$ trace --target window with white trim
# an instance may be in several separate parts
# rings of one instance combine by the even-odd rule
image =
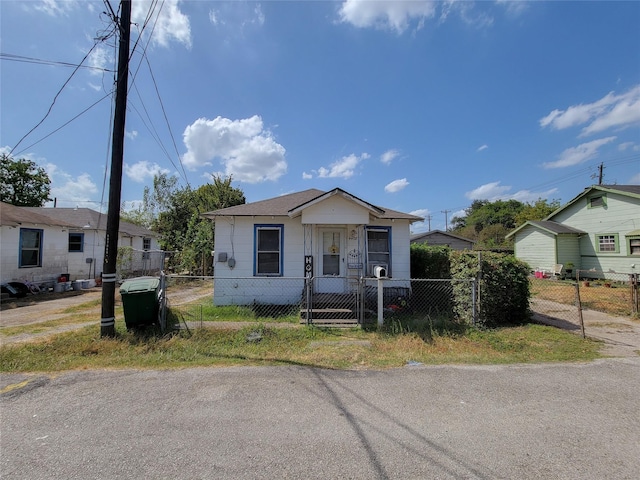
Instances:
[[[254,275],[262,276],[281,276],[283,261],[282,257],[283,247],[283,237],[284,225],[255,225],[254,243],[255,247]]]
[[[38,267],[42,266],[42,256],[43,230],[39,229],[20,228],[20,238],[19,251],[20,249],[19,264],[19,268],[34,267]]]
[[[597,251],[600,253],[615,253],[619,252],[618,235],[614,234],[605,234],[603,235],[596,235],[597,245]]]
[[[387,275],[391,276],[391,227],[368,227],[366,230],[367,263],[369,266],[376,265],[386,265]]]

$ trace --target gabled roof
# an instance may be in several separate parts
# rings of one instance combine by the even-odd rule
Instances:
[[[449,232],[438,230],[437,229],[426,232],[411,235],[410,240],[412,242],[419,240],[425,239],[435,234],[438,234],[448,236],[460,240],[472,243],[472,244],[476,243],[475,241],[464,237],[453,234]]]
[[[20,207],[9,204],[8,203],[0,202],[0,225],[15,227],[25,224],[30,224],[48,226],[58,226],[69,227],[73,226],[67,222],[50,218],[50,217],[40,214],[26,207]]]
[[[209,212],[203,213],[203,217],[214,219],[219,216],[261,216],[265,215],[276,216],[296,216],[305,208],[318,203],[334,195],[340,195],[358,204],[367,209],[375,216],[382,219],[406,219],[412,221],[422,221],[424,218],[413,215],[379,207],[364,201],[339,188],[327,192],[316,189],[312,189],[255,202],[225,208]]]
[[[528,221],[505,236],[508,238],[527,226],[532,226],[539,229],[546,231],[556,236],[560,234],[569,234],[580,235],[587,234],[587,232],[574,228],[552,221],[544,220],[540,221]]]
[[[640,198],[640,185],[593,185],[586,188],[579,194],[567,203],[549,215],[545,220],[551,220],[556,215],[587,195],[595,191],[599,191],[605,193],[616,193],[624,196],[628,196],[634,198]]]
[[[88,208],[60,208],[38,207],[23,207],[27,210],[50,218],[75,228],[95,230],[106,230],[107,220],[107,215]],[[146,228],[120,220],[119,224],[119,232],[126,235],[145,237],[154,237],[158,235]]]

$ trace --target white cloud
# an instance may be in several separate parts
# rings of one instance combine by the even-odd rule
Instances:
[[[134,130],[130,131],[125,131],[125,136],[130,139],[133,140],[138,136],[138,131]]]
[[[152,43],[164,47],[168,47],[171,42],[175,41],[182,44],[187,48],[191,48],[192,43],[190,23],[189,18],[179,9],[180,0],[165,0],[164,2],[160,2],[153,12],[153,18],[149,21],[147,31],[151,32],[153,25],[153,32]],[[140,0],[132,3],[132,22],[143,25],[150,9],[152,6],[152,2],[148,0]]]
[[[141,161],[131,165],[124,163],[123,170],[127,177],[136,182],[141,183],[148,179],[153,179],[154,175],[166,174],[170,173],[170,170],[161,167],[153,162],[153,164],[147,161]]]
[[[600,147],[609,143],[616,139],[618,137],[613,136],[592,141],[564,150],[560,155],[559,159],[555,161],[542,163],[544,168],[562,168],[577,165],[585,162],[597,156]]]
[[[471,191],[465,193],[466,197],[471,200],[487,200],[492,202],[498,200],[508,200],[513,199],[525,203],[534,201],[540,198],[547,198],[557,192],[556,188],[541,192],[533,192],[529,190],[521,190],[514,193],[510,193],[512,187],[500,185],[499,181],[482,185]],[[465,215],[464,211],[461,213],[456,211],[452,217]]]
[[[512,16],[518,16],[528,9],[528,1],[522,0],[495,0],[495,3],[499,5],[504,7],[507,13]]]
[[[64,1],[56,0],[43,0],[40,2],[35,2],[32,4],[34,9],[41,12],[51,16],[63,16],[67,14],[71,9],[75,8],[77,2],[65,0]]]
[[[302,175],[303,180],[308,180],[313,178],[313,175],[305,172],[303,172]]]
[[[216,9],[209,10],[209,22],[219,29],[225,29],[227,33],[234,37],[241,37],[252,27],[260,27],[264,25],[266,18],[260,3],[254,5],[249,3],[241,2],[232,2],[228,3],[216,2]]]
[[[372,27],[380,29],[391,30],[401,35],[407,29],[412,22],[417,21],[417,29],[422,28],[425,20],[434,17],[437,4],[435,1],[415,0],[380,0],[376,1],[364,0],[345,0],[338,11],[340,21],[351,24],[359,28],[367,28]]]
[[[361,161],[370,158],[369,153],[363,153],[359,156],[353,154],[346,156],[330,165],[329,168],[321,167],[317,170],[318,177],[323,178],[342,178],[347,179],[351,177],[355,174],[355,170]]]
[[[488,145],[485,144],[481,146],[475,151],[480,152],[489,148]]]
[[[389,164],[394,160],[399,157],[400,153],[398,150],[394,149],[390,149],[385,152],[381,155],[380,160],[383,163],[388,165]]]
[[[385,192],[390,193],[395,193],[402,190],[407,187],[409,183],[406,178],[401,178],[403,179],[398,179],[391,182],[384,187]]]
[[[57,207],[74,207],[82,203],[91,202],[98,192],[98,188],[91,178],[89,174],[83,173],[75,177],[59,170],[55,165],[49,164],[45,167],[52,181],[52,186],[50,194],[50,198],[57,199]]]
[[[429,216],[431,212],[430,211],[429,209],[416,209],[418,210],[411,211],[410,214],[425,218]]]
[[[629,149],[636,150],[638,146],[633,142],[625,142],[618,145],[618,150],[621,151],[625,151]]]
[[[640,123],[640,84],[619,96],[611,92],[602,98],[590,104],[573,105],[564,110],[555,109],[546,116],[539,120],[540,126],[544,128],[548,127],[558,130],[564,129],[580,125],[587,124],[581,132],[581,136],[597,133],[612,128],[625,128]]]
[[[233,176],[234,180],[250,183],[256,183],[268,180],[276,180],[286,173],[285,148],[275,141],[270,131],[264,129],[261,117],[256,115],[247,119],[233,120],[221,117],[211,120],[204,118],[200,118],[186,128],[183,134],[183,140],[188,152],[183,156],[183,163],[189,170],[194,170],[199,167],[211,165],[213,159],[218,158],[225,167],[225,176]]]
[[[107,69],[109,65],[113,63],[113,59],[112,55],[109,50],[101,46],[97,46],[91,53],[87,59],[87,65],[93,69],[89,70],[91,75],[102,75],[104,72],[100,70],[103,70]]]
[[[629,183],[629,184],[636,185],[640,185],[640,173],[638,173],[636,174],[630,178]]]

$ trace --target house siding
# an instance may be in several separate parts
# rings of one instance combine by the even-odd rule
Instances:
[[[1,226],[2,249],[3,253],[1,257],[1,276],[2,282],[27,280],[35,283],[54,280],[62,274],[69,272],[68,249],[68,232],[61,227],[54,227],[24,224],[18,227]],[[20,237],[21,228],[42,230],[42,265],[38,267],[19,267]]]
[[[564,264],[563,265],[566,270],[568,262],[573,263],[573,270],[581,268],[580,241],[577,235],[559,235],[556,240],[557,250],[557,256],[556,263]]]
[[[574,228],[582,230],[589,233],[580,238],[580,247],[581,257],[579,262],[574,262],[583,270],[593,270],[600,272],[632,273],[634,269],[630,266],[637,263],[637,257],[632,257],[628,251],[628,245],[625,235],[634,230],[640,228],[640,199],[611,192],[606,192],[606,204],[601,207],[589,208],[587,202],[592,194],[588,194],[549,219]],[[598,252],[596,246],[597,236],[604,234],[613,234],[618,236],[618,252],[612,253],[606,253]],[[594,192],[593,195],[600,195],[602,192]]]
[[[515,244],[515,248],[516,256],[527,263],[531,270],[541,269],[550,270],[557,263],[556,258],[556,247],[555,236],[548,232],[534,228],[529,226],[524,228],[517,236]]]
[[[304,210],[302,214],[302,224],[316,224],[332,225],[365,224],[369,223],[369,211],[366,209],[340,196],[333,196],[323,201]]]

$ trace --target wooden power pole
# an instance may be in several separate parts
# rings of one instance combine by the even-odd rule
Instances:
[[[124,147],[129,61],[130,28],[131,18],[131,0],[121,0],[121,13],[119,21],[120,36],[113,132],[112,137],[112,154],[109,189],[109,197],[102,282],[102,302],[101,337],[115,337],[115,304],[116,266],[119,230],[122,174]]]

